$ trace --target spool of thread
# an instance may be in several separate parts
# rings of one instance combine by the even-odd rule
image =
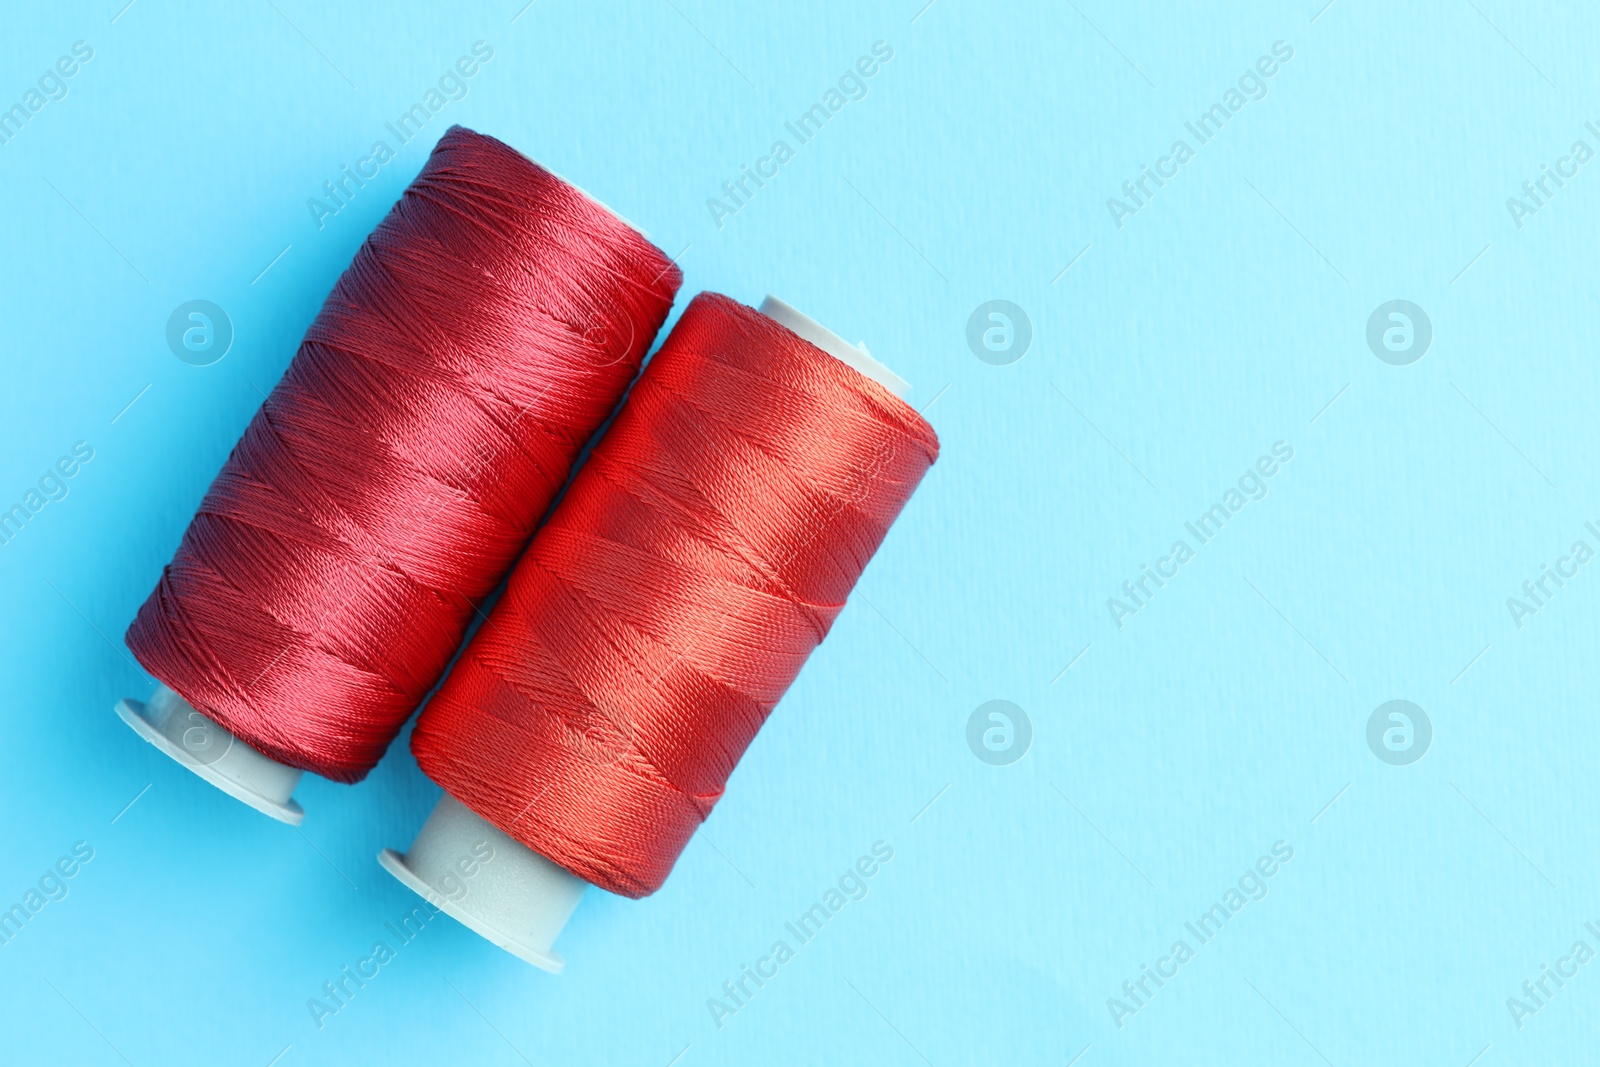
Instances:
[[[688,308],[515,570],[502,597],[418,721],[411,743],[421,768],[446,791],[405,855],[385,849],[379,862],[406,885],[501,948],[553,973],[564,967],[553,943],[589,884],[634,898],[656,891],[717,799],[740,756],[831,625],[867,562],[938,453],[934,431],[902,399],[910,387],[869,355],[771,296],[758,312],[719,295],[701,294]]]
[[[304,812],[291,795],[304,770],[352,783],[369,772],[452,657],[481,600],[495,587],[564,483],[576,456],[618,402],[670,310],[682,274],[664,253],[604,206],[496,139],[456,126],[445,132],[426,164],[341,276],[286,372],[253,419],[200,505],[175,556],[127,632],[128,647],[162,684],[148,703],[125,699],[116,710],[133,729],[181,764],[259,811],[297,825]]]

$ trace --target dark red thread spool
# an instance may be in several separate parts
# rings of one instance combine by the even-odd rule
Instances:
[[[118,709],[143,735],[216,784],[269,814],[298,823],[301,809],[288,797],[302,769],[352,783],[371,769],[454,653],[480,599],[495,586],[564,482],[575,456],[617,403],[669,311],[682,274],[660,250],[598,203],[497,140],[457,126],[445,133],[422,170],[342,275],[279,384],[257,413],[200,506],[172,562],[128,631],[128,647],[164,685],[148,708],[128,701]]]
[[[933,429],[885,384],[899,381],[864,353],[770,298],[763,315],[722,296],[704,294],[694,299],[514,572],[504,595],[420,718],[411,743],[420,765],[447,793],[408,854],[382,853],[383,865],[417,891],[447,897],[462,857],[490,887],[442,904],[474,929],[533,963],[559,970],[551,945],[587,882],[635,898],[659,888],[754,735],[836,617],[863,569],[938,453]],[[465,853],[482,844],[496,857],[482,867]]]

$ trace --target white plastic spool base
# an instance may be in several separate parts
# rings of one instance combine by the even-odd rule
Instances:
[[[576,908],[589,884],[518,842],[447,793],[442,796],[405,855],[387,848],[377,856],[381,865],[410,889],[499,947],[551,973],[561,973],[565,960],[552,950],[552,944]]]
[[[302,808],[291,796],[304,771],[280,763],[260,752],[196,709],[173,690],[161,684],[148,703],[130,699],[121,700],[114,710],[133,730],[173,760],[243,803],[280,821],[298,826],[305,816]]]
[[[560,974],[565,960],[551,948],[590,884],[509,836],[449,794],[444,794],[404,855],[388,848],[378,854],[379,863],[403,884],[492,943],[548,972]],[[853,345],[775,297],[768,294],[758,311],[879,383],[903,400],[911,386],[866,351],[864,345]],[[483,845],[492,847],[492,860],[481,860]]]

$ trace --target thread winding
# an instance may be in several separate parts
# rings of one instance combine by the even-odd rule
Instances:
[[[938,453],[937,437],[924,419],[887,390],[758,313],[721,295],[696,296],[516,569],[503,596],[419,719],[411,745],[424,771],[455,797],[534,850],[595,885],[634,898],[659,889],[695,829],[711,811],[740,756],[840,612],[857,578]]]
[[[278,761],[348,783],[365,776],[446,666],[481,599],[493,589],[566,479],[574,459],[620,398],[669,311],[682,274],[660,250],[584,194],[499,141],[457,126],[445,133],[422,170],[337,282],[284,376],[258,411],[201,504],[175,556],[127,632],[127,644],[146,669],[237,736]]]

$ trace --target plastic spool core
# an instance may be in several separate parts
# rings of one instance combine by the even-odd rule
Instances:
[[[863,342],[853,345],[781,300],[769,294],[758,308],[760,313],[777,322],[816,347],[834,356],[864,375],[876,381],[902,400],[910,394],[911,385],[869,354]]]
[[[549,972],[559,975],[566,961],[551,947],[590,884],[509,836],[449,794],[444,793],[405,854],[387,848],[378,854],[379,863],[403,884],[492,943]],[[864,345],[853,345],[774,296],[767,295],[758,311],[904,399],[911,386],[868,353]],[[493,858],[482,860],[487,847]]]
[[[161,682],[148,703],[125,697],[114,709],[126,724],[172,759],[250,807],[281,821],[298,827],[304,818],[304,809],[290,797],[305,771],[279,762],[256,749],[186,701],[182,696]],[[583,189],[549,168],[545,169],[648,241],[643,230]]]
[[[191,705],[163,683],[147,703],[127,698],[119,702],[115,711],[134,731],[175,761],[242,802],[278,820],[296,826],[301,823],[305,812],[290,796],[304,772],[267,757]]]

